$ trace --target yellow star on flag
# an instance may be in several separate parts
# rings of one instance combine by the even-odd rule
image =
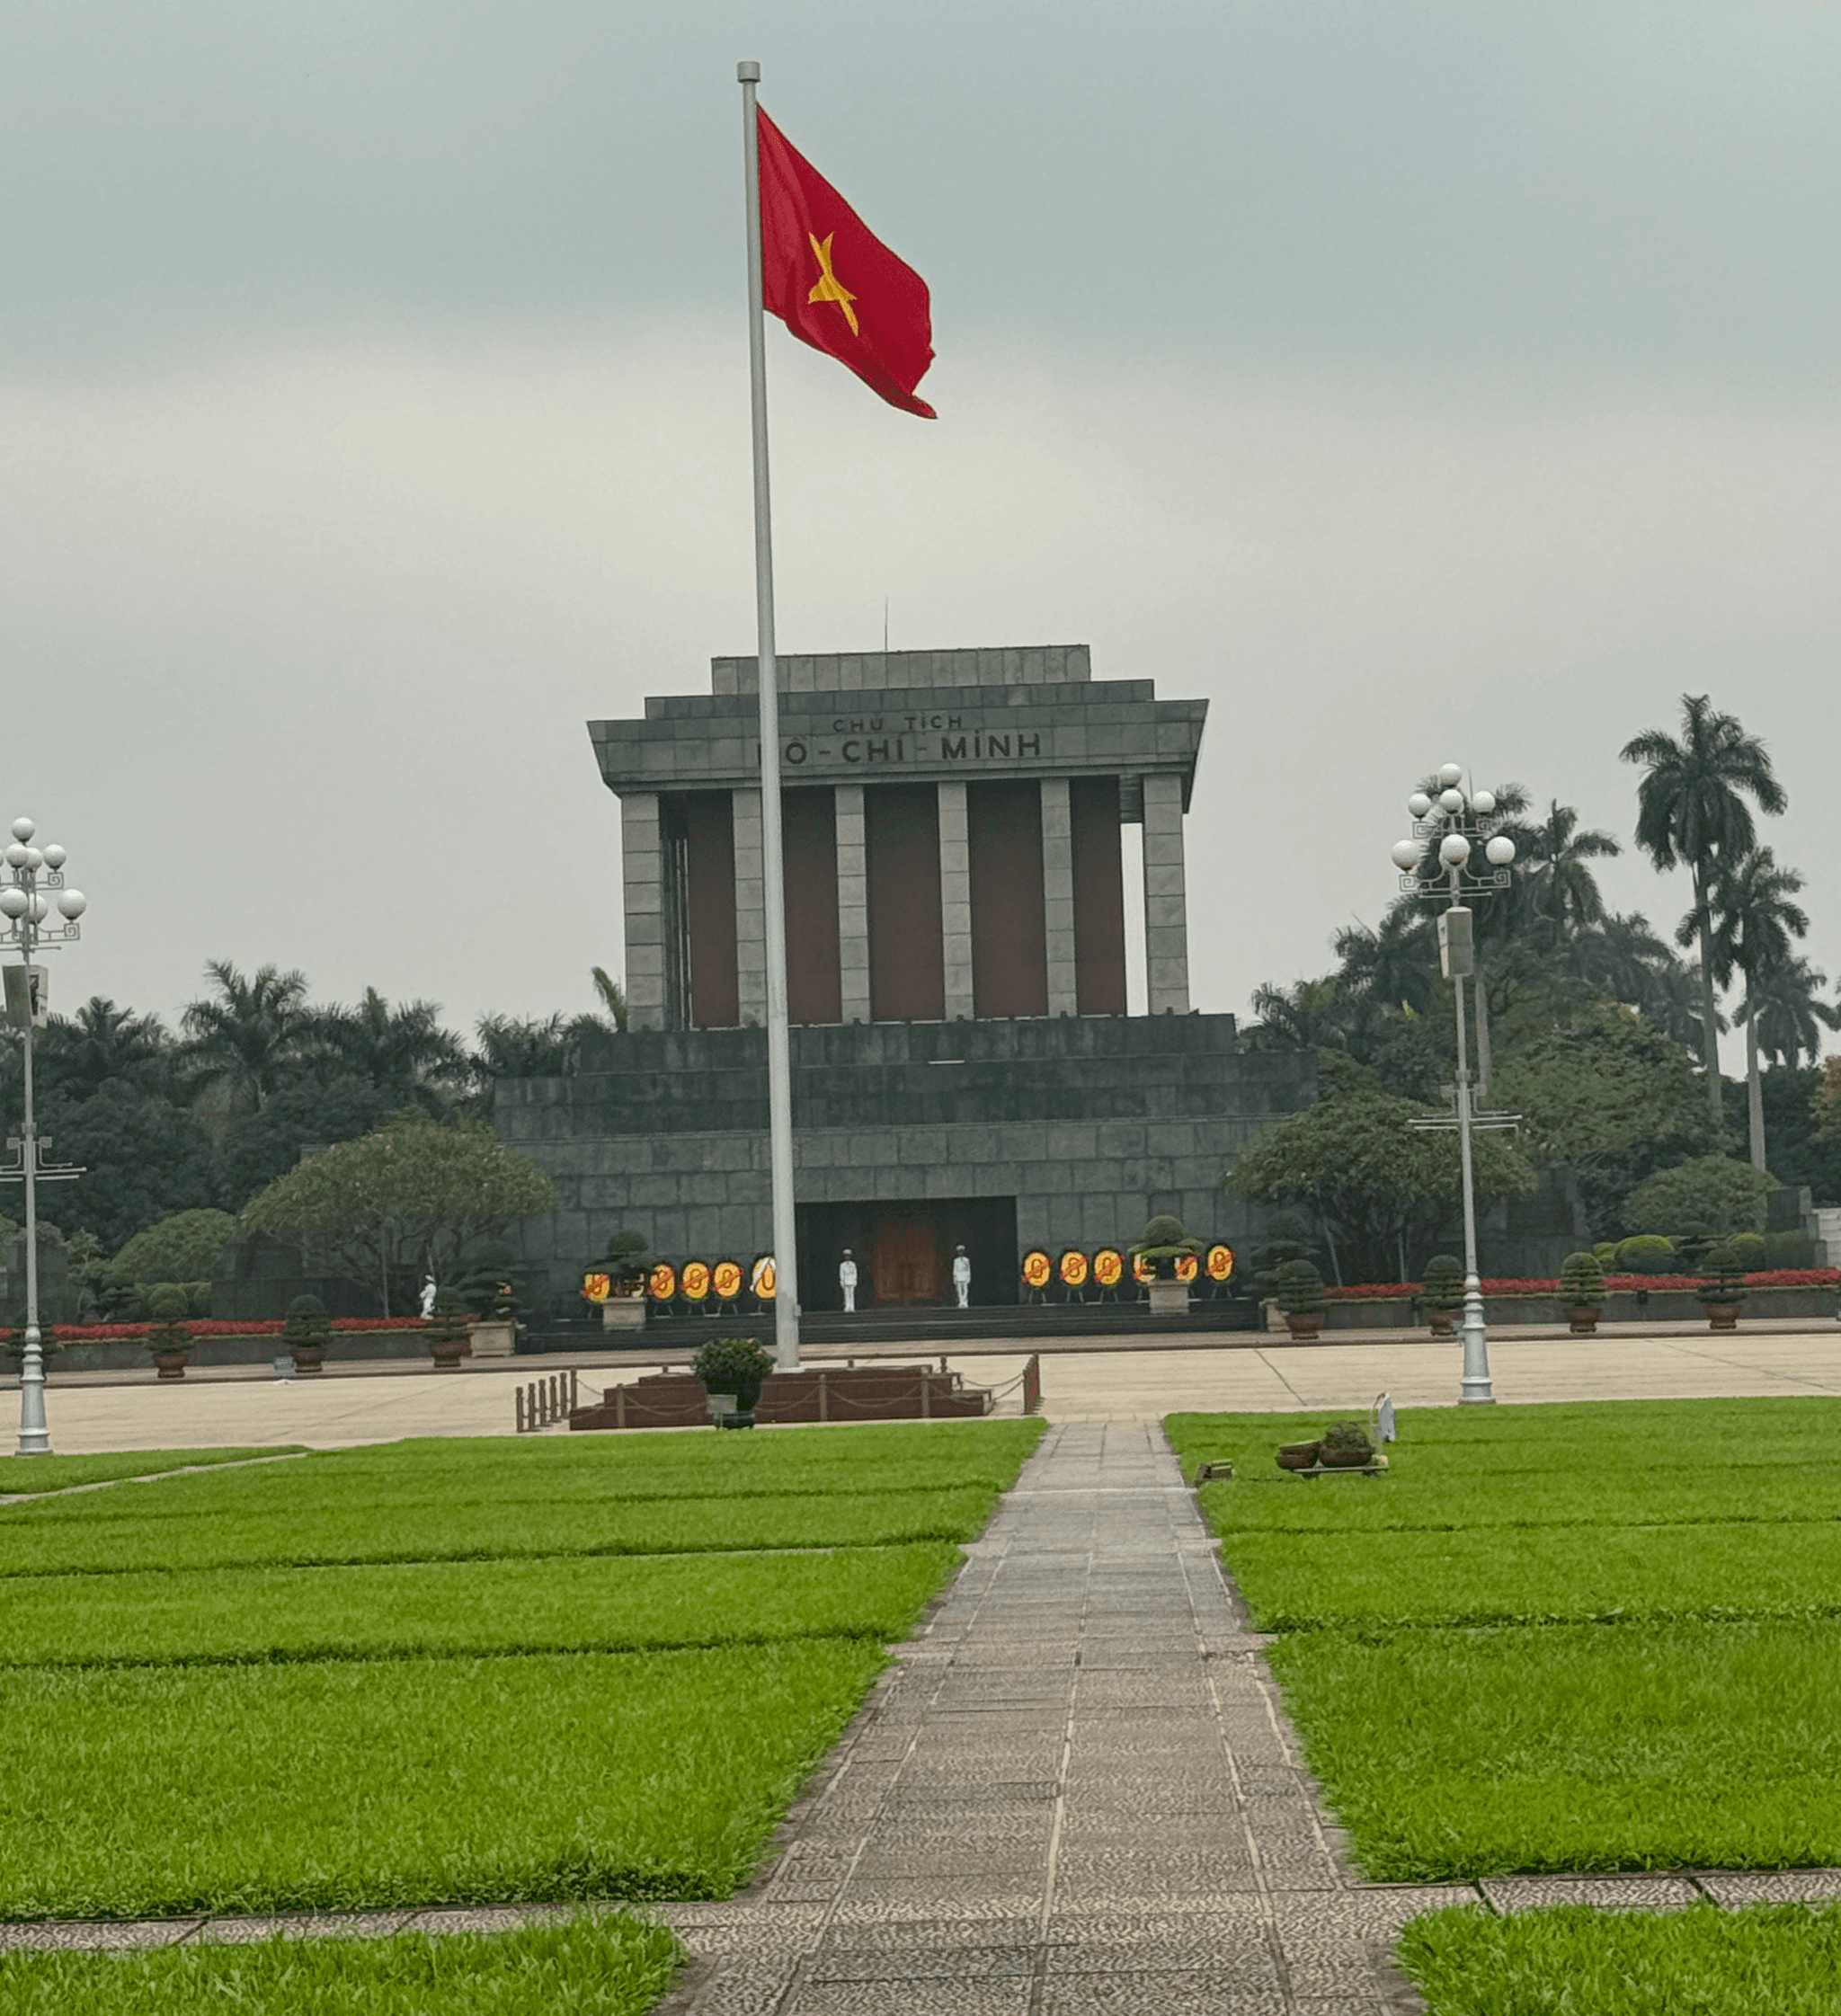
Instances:
[[[809,303],[832,301],[839,305],[853,335],[860,333],[858,320],[851,305],[856,298],[835,277],[832,268],[832,249],[834,234],[828,234],[822,242],[814,235],[808,233],[809,241],[820,268],[821,277],[806,297]]]

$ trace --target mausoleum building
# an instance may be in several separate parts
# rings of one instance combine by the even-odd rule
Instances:
[[[780,657],[782,799],[802,1304],[837,1308],[836,1262],[847,1246],[859,1260],[858,1308],[951,1301],[950,1256],[966,1247],[977,1303],[1014,1301],[1023,1248],[1129,1242],[1152,1213],[1176,1212],[1200,1236],[1232,1239],[1245,1228],[1217,1185],[1233,1154],[1264,1123],[1313,1096],[1310,1058],[1241,1050],[1232,1017],[1191,1011],[1184,830],[1208,703],[1158,697],[1151,679],[1094,680],[1085,645]],[[647,698],[643,718],[589,724],[601,777],[620,804],[628,1032],[620,1069],[578,1079],[501,1083],[500,1129],[549,1166],[565,1199],[554,1222],[531,1230],[529,1257],[565,1286],[617,1229],[637,1230],[665,1256],[749,1261],[770,1245],[765,1069],[765,926],[755,660],[715,660],[709,693]],[[1144,1015],[1127,1016],[1123,827],[1142,825]],[[1232,909],[1210,877],[1206,928],[1232,930]]]

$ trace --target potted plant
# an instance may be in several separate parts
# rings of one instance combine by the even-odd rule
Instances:
[[[323,1369],[325,1347],[332,1333],[332,1320],[319,1297],[305,1293],[290,1301],[281,1336],[283,1345],[291,1352],[297,1374],[317,1375]]]
[[[600,1307],[604,1330],[643,1328],[645,1321],[646,1309],[644,1290],[651,1257],[649,1240],[641,1233],[625,1230],[615,1232],[609,1240],[600,1268],[610,1276],[609,1292]]]
[[[1320,1441],[1318,1461],[1322,1466],[1339,1468],[1359,1468],[1374,1461],[1375,1450],[1365,1426],[1358,1421],[1344,1421],[1332,1424]]]
[[[469,1353],[469,1314],[458,1292],[450,1288],[438,1291],[430,1315],[424,1321],[423,1328],[437,1370],[458,1370],[459,1360]]]
[[[1294,1341],[1314,1341],[1322,1328],[1327,1304],[1322,1278],[1315,1266],[1306,1259],[1283,1261],[1274,1272],[1275,1297]]]
[[[1134,1258],[1148,1263],[1154,1271],[1147,1285],[1151,1315],[1186,1315],[1189,1301],[1188,1283],[1177,1277],[1178,1260],[1200,1255],[1201,1244],[1190,1236],[1181,1220],[1168,1214],[1152,1217],[1132,1250]]]
[[[1463,1307],[1464,1274],[1463,1263],[1451,1255],[1438,1255],[1427,1262],[1420,1300],[1433,1336],[1448,1337],[1454,1334],[1453,1315]]]
[[[193,1337],[186,1319],[191,1301],[184,1286],[172,1282],[152,1285],[147,1295],[147,1309],[152,1327],[147,1343],[160,1380],[183,1378]]]
[[[755,1338],[720,1337],[709,1339],[695,1353],[690,1367],[711,1398],[713,1417],[717,1426],[752,1427],[754,1413],[766,1376],[773,1367],[774,1356]],[[733,1407],[718,1411],[714,1404],[719,1398],[733,1398]]]
[[[519,1305],[515,1284],[501,1268],[487,1267],[467,1277],[460,1292],[470,1311],[468,1338],[470,1354],[477,1358],[509,1358],[514,1355],[519,1327]]]
[[[1560,1271],[1559,1297],[1572,1336],[1593,1336],[1607,1289],[1604,1268],[1595,1253],[1580,1250],[1567,1256]]]
[[[1743,1258],[1730,1240],[1712,1242],[1705,1250],[1702,1264],[1706,1277],[1695,1292],[1713,1331],[1733,1331],[1737,1327],[1747,1292]]]

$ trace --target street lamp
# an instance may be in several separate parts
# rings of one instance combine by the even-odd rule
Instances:
[[[1471,1404],[1493,1404],[1477,1253],[1472,1140],[1472,1129],[1513,1126],[1517,1115],[1473,1112],[1471,1098],[1464,981],[1474,977],[1473,919],[1463,897],[1487,895],[1507,887],[1516,846],[1507,835],[1498,831],[1496,798],[1489,791],[1463,791],[1462,767],[1446,763],[1436,774],[1437,795],[1422,789],[1409,797],[1413,838],[1397,843],[1391,852],[1403,893],[1424,897],[1444,891],[1450,901],[1437,919],[1442,973],[1453,981],[1455,999],[1456,1064],[1454,1117],[1411,1123],[1419,1128],[1455,1128],[1459,1135],[1464,1246],[1463,1366],[1460,1401]],[[1488,871],[1471,866],[1480,845]],[[1429,876],[1420,873],[1429,853],[1436,868]]]
[[[46,1015],[45,972],[33,960],[36,951],[77,939],[86,899],[65,882],[66,850],[57,845],[33,846],[34,821],[22,817],[13,821],[11,842],[0,856],[4,872],[0,874],[0,954],[17,946],[22,964],[4,968],[6,1017],[22,1029],[22,1121],[20,1139],[6,1145],[18,1150],[18,1166],[0,1169],[0,1179],[23,1180],[26,1302],[19,1456],[51,1453],[44,1402],[44,1374],[39,1310],[37,1185],[41,1177],[67,1178],[80,1172],[42,1160],[33,1107],[33,1035]],[[49,922],[54,908],[61,922]]]

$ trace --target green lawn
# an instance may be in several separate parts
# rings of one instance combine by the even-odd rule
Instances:
[[[20,1493],[37,1494],[58,1491],[70,1487],[125,1478],[139,1478],[191,1467],[235,1463],[292,1453],[301,1445],[271,1445],[263,1447],[134,1452],[76,1456],[0,1457],[0,1497]]]
[[[1761,1906],[1731,1914],[1699,1904],[1681,1912],[1663,1914],[1605,1913],[1570,1905],[1497,1918],[1472,1907],[1419,1918],[1406,1929],[1399,1949],[1402,1965],[1425,1993],[1431,2016],[1831,2016],[1841,2002],[1841,1907]]]
[[[747,1878],[787,1805],[974,1535],[1042,1431],[1038,1421],[774,1430],[760,1434],[397,1444],[0,1508],[0,1661],[5,1661],[8,1740],[0,1749],[0,1917],[105,1916],[418,1903],[725,1896]]]
[[[1236,1478],[1204,1487],[1200,1498],[1258,1624],[1277,1634],[1269,1654],[1316,1772],[1366,1874],[1378,1879],[1432,1879],[1516,1870],[1816,1864],[1841,1862],[1841,1400],[1798,1399],[1431,1409],[1403,1416],[1389,1477],[1302,1481],[1276,1469],[1276,1445],[1321,1432],[1331,1416],[1172,1417],[1168,1430],[1189,1475],[1202,1460],[1232,1457]]]
[[[179,1946],[142,1952],[16,1952],[0,1955],[0,2007],[10,2016],[217,2016],[223,2012],[289,2012],[308,2016],[640,2016],[671,1986],[680,1954],[669,1931],[612,1914],[501,1934],[405,1932],[378,1940],[277,1938],[243,1945]]]

